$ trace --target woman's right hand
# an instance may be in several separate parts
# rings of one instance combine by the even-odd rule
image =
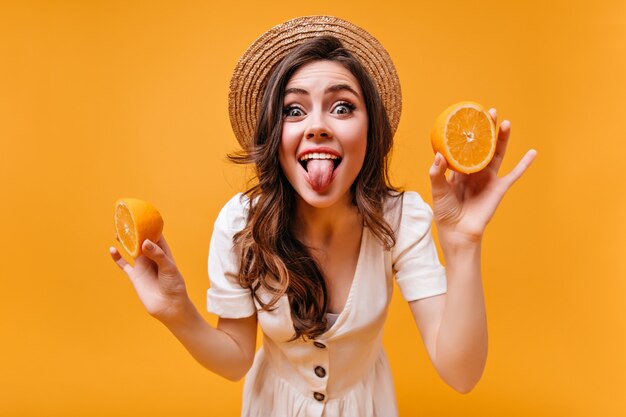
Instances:
[[[134,267],[127,262],[113,246],[109,248],[110,255],[119,268],[127,274],[141,301],[150,315],[165,323],[174,321],[181,316],[190,301],[187,294],[184,280],[177,268],[170,250],[165,239],[162,235],[156,244],[146,239],[141,246],[143,254],[136,258]]]

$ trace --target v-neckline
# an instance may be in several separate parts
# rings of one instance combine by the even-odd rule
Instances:
[[[368,237],[368,228],[363,224],[358,257],[348,295],[343,309],[338,313],[330,313],[338,315],[334,324],[321,335],[323,337],[328,337],[333,334],[340,325],[345,321],[350,309],[352,300],[358,280],[361,275],[360,270],[366,245],[366,240]]]

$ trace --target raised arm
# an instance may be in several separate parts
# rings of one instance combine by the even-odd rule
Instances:
[[[423,340],[430,358],[438,373],[445,382],[460,393],[469,393],[480,379],[486,363],[488,343],[487,338],[487,326],[485,308],[480,271],[480,244],[461,248],[444,256],[446,261],[447,293],[410,302],[410,308]]]
[[[504,156],[510,132],[510,122],[504,121],[500,127],[494,158],[484,170],[471,175],[453,173],[446,179],[447,163],[441,154],[437,154],[430,170],[432,187],[434,216],[445,261],[448,292],[442,295],[417,300],[410,303],[411,310],[421,334],[430,357],[442,379],[459,392],[465,393],[471,391],[482,375],[486,362],[488,346],[487,325],[481,275],[481,244],[484,231],[504,195],[529,167],[536,155],[536,151],[529,150],[513,170],[501,179],[497,175]],[[496,120],[496,110],[491,108],[492,119]]]
[[[114,247],[110,248],[111,257],[115,262],[128,276],[148,313],[163,323],[199,363],[209,370],[230,380],[236,381],[242,378],[251,366],[255,353],[257,329],[257,319],[256,314],[240,319],[220,319],[216,329],[207,323],[189,299],[183,277],[179,272],[165,238],[161,238],[156,244],[146,240],[143,244],[144,255],[139,256],[134,267],[127,263]]]

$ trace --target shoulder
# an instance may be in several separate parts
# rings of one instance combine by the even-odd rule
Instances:
[[[246,224],[249,207],[249,199],[244,193],[237,193],[222,207],[215,221],[215,228],[225,229],[230,231],[243,229]]]
[[[411,217],[417,220],[421,219],[426,220],[429,224],[432,219],[432,210],[428,203],[424,201],[420,194],[413,191],[404,193],[403,206],[403,211],[404,217]]]
[[[432,210],[428,204],[423,199],[420,194],[414,191],[405,191],[407,192],[393,194],[385,201],[385,218],[395,231],[399,232],[401,228],[408,226],[415,227],[418,223],[429,227],[432,220]]]

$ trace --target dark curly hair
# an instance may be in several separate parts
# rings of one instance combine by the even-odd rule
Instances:
[[[297,47],[275,66],[265,86],[251,148],[228,156],[231,161],[241,164],[254,164],[257,183],[246,191],[250,204],[246,227],[234,236],[234,243],[241,256],[239,280],[241,286],[250,289],[263,310],[270,311],[284,293],[288,295],[295,334],[291,340],[308,337],[314,339],[326,331],[327,290],[321,269],[306,246],[294,236],[293,227],[295,204],[295,192],[282,170],[278,159],[283,123],[284,92],[289,79],[300,67],[315,61],[326,60],[339,63],[351,72],[359,83],[364,96],[368,117],[367,151],[362,168],[351,187],[352,201],[368,227],[388,251],[395,243],[394,231],[384,219],[383,206],[388,197],[402,195],[389,183],[388,162],[392,145],[393,135],[382,100],[371,78],[358,60],[342,44],[336,37],[321,36],[310,40]],[[256,292],[261,288],[272,295],[270,303],[264,303]]]

